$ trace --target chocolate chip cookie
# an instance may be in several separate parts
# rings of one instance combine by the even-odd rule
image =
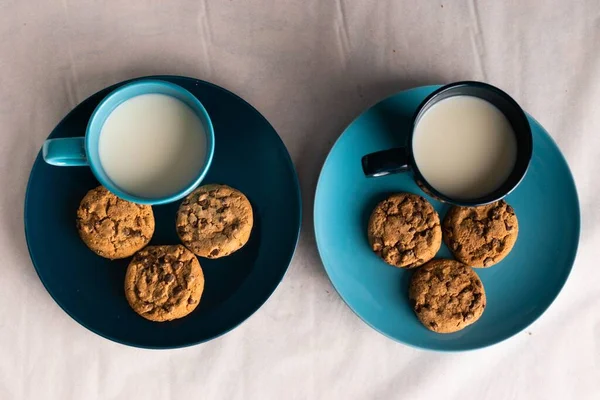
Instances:
[[[244,194],[237,190],[226,185],[210,184],[198,188],[185,198],[180,207],[177,214],[176,225],[177,232],[184,245],[198,256],[210,258],[217,258],[229,255],[243,247],[249,239],[253,224],[253,211],[250,203]]]
[[[192,312],[198,305],[204,289],[204,279],[203,272],[197,259],[188,249],[181,245],[149,246],[135,254],[127,269],[125,280],[125,294],[128,302],[135,312],[148,320],[160,322],[181,318]]]
[[[155,222],[151,206],[136,204],[119,198],[102,186],[89,191],[83,198],[77,211],[76,224],[80,237],[89,248],[100,256],[111,259],[116,259],[129,257],[148,244],[154,232]]]
[[[517,240],[518,232],[518,222],[513,208],[503,200],[491,204],[477,207],[452,207],[447,214],[443,222],[443,232],[444,240],[456,259],[472,267],[488,267],[497,263],[509,254]]]
[[[440,259],[430,261],[416,271],[412,277],[409,290],[409,299],[418,318],[425,327],[437,333],[449,333],[458,331],[475,322],[481,317],[486,305],[486,297],[482,282],[474,271],[470,267],[453,260]]]
[[[390,196],[378,204],[373,211],[368,224],[368,240],[373,251],[387,263],[396,267],[409,268],[418,267],[433,258],[441,246],[442,237],[439,216],[430,203],[422,197],[414,194],[406,193],[397,193]]]

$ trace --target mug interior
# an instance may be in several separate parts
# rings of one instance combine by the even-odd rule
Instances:
[[[142,79],[121,86],[107,96],[96,108],[89,121],[86,132],[86,153],[88,161],[93,173],[101,184],[121,198],[140,204],[163,204],[175,201],[187,195],[198,186],[208,171],[214,152],[214,133],[211,121],[204,107],[196,97],[184,88],[169,82],[151,79]],[[124,102],[130,99],[145,94],[160,94],[170,96],[179,100],[189,107],[200,120],[205,132],[206,152],[204,163],[191,183],[180,190],[167,196],[159,197],[142,197],[129,193],[118,186],[109,178],[102,165],[99,154],[99,141],[103,125],[111,113]]]
[[[417,182],[424,191],[442,201],[462,206],[474,206],[486,204],[502,199],[514,189],[521,181],[525,175],[532,155],[533,143],[531,129],[525,113],[517,103],[508,94],[497,88],[486,83],[466,81],[451,84],[442,87],[434,92],[424,100],[418,108],[413,119],[413,133],[410,137],[408,145],[410,152],[411,162]],[[493,105],[501,111],[510,123],[517,143],[517,151],[516,160],[512,171],[504,182],[495,190],[481,197],[469,199],[460,199],[452,198],[434,188],[422,175],[415,160],[413,148],[413,137],[415,129],[421,118],[432,106],[445,99],[457,96],[471,96],[485,100]]]

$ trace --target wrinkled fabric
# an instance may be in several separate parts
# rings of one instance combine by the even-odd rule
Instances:
[[[2,256],[0,286],[0,399],[165,399],[529,399],[600,399],[600,200],[600,7],[597,0],[567,1],[254,0],[182,1],[0,0],[0,248]],[[42,286],[29,259],[23,232],[23,203],[27,179],[34,159],[47,135],[69,110],[95,92],[121,80],[149,74],[179,74],[207,80],[235,92],[257,108],[281,135],[297,167],[303,192],[304,224],[298,249],[286,277],[266,304],[239,328],[207,344],[171,351],[154,351],[131,348],[108,341],[81,327],[57,306]],[[466,353],[446,354],[417,350],[389,340],[360,321],[341,300],[327,278],[317,252],[312,231],[312,205],[318,174],[328,151],[345,126],[367,107],[395,92],[418,85],[449,82],[465,79],[485,80],[506,90],[546,127],[563,152],[576,179],[582,214],[581,242],[573,272],[558,299],[538,321],[509,340],[489,348]]]

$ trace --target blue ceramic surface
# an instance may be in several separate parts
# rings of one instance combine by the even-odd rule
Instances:
[[[138,79],[117,88],[100,102],[92,114],[85,130],[85,137],[65,138],[57,139],[53,138],[46,141],[43,147],[43,158],[48,163],[57,166],[80,166],[89,165],[98,181],[113,193],[126,200],[142,204],[156,205],[169,203],[183,198],[198,186],[206,175],[211,164],[214,152],[214,131],[212,123],[203,105],[192,93],[180,86],[170,82],[154,79]],[[105,172],[100,161],[98,145],[102,128],[109,115],[122,103],[134,97],[146,94],[160,94],[170,96],[179,100],[189,107],[199,118],[203,126],[206,136],[206,158],[202,167],[197,173],[196,177],[186,187],[171,195],[158,198],[147,198],[131,195],[114,184]]]
[[[365,178],[361,166],[361,157],[369,153],[404,145],[405,135],[410,132],[413,113],[425,97],[439,86],[428,86],[401,92],[375,105],[355,120],[337,140],[324,164],[318,183],[314,208],[315,231],[318,248],[325,268],[336,290],[355,313],[368,324],[383,334],[400,342],[421,348],[445,351],[456,351],[480,348],[502,341],[527,327],[547,309],[563,287],[572,267],[579,239],[580,219],[578,200],[572,175],[561,153],[546,131],[533,119],[529,118],[533,134],[534,149],[529,169],[523,181],[506,199],[514,208],[519,220],[519,237],[511,253],[497,265],[476,271],[482,280],[487,294],[487,307],[480,320],[460,332],[449,334],[437,334],[428,330],[419,323],[408,302],[408,285],[412,272],[387,265],[370,250],[366,233],[367,222],[373,207],[389,193],[403,191],[416,193],[428,198],[443,218],[449,207],[425,195],[418,187],[409,172],[377,178]],[[443,245],[437,258],[450,258],[450,251]]]
[[[189,78],[164,76],[155,78],[175,83],[188,90],[202,102],[211,117],[217,142],[211,167],[203,183],[222,183],[230,185],[244,192],[252,203],[255,222],[249,241],[242,249],[227,257],[213,260],[200,258],[205,277],[205,291],[197,309],[184,319],[161,323],[148,321],[134,313],[124,297],[124,276],[129,259],[111,261],[95,255],[81,241],[75,228],[75,214],[81,198],[98,184],[89,168],[59,168],[46,164],[38,154],[30,176],[25,202],[25,233],[32,261],[41,280],[52,297],[68,314],[85,327],[109,339],[128,345],[149,348],[175,348],[207,341],[234,328],[258,309],[267,299],[282,279],[294,253],[300,229],[301,211],[300,189],[294,167],[285,147],[276,132],[258,111],[237,96],[212,84]],[[91,114],[103,98],[122,83],[93,95],[68,114],[53,131],[49,138],[75,137],[84,131]],[[179,244],[175,228],[175,216],[179,202],[153,207],[157,228],[150,244]]]

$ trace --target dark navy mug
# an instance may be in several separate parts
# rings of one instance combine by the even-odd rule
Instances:
[[[416,182],[423,191],[433,197],[443,202],[464,206],[476,206],[490,203],[502,199],[514,189],[525,176],[532,156],[533,142],[531,129],[525,113],[517,103],[507,94],[494,86],[481,82],[465,81],[450,84],[442,87],[430,94],[418,107],[413,117],[412,124],[412,131],[408,136],[406,147],[385,150],[366,155],[362,159],[362,165],[364,174],[369,177],[377,177],[400,172],[412,172]],[[415,159],[413,148],[413,140],[416,128],[420,120],[431,107],[443,100],[456,96],[468,96],[478,98],[486,101],[497,108],[506,118],[514,134],[516,143],[516,153],[514,165],[507,178],[496,188],[490,192],[473,198],[461,198],[444,194],[425,179]]]

